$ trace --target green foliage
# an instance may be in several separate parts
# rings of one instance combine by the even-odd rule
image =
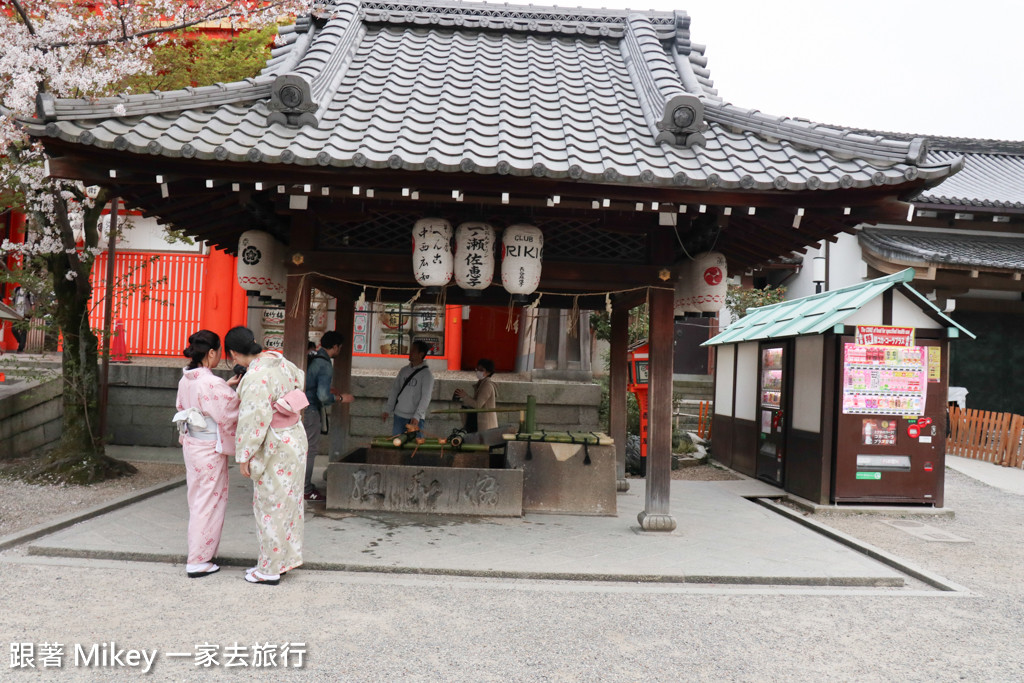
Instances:
[[[632,309],[629,316],[628,333],[628,343],[632,345],[638,341],[647,339],[649,334],[649,324],[648,307],[646,303]],[[591,313],[590,324],[594,335],[598,340],[610,341],[611,328],[610,323],[610,317],[606,311],[595,312]]]
[[[774,304],[785,300],[786,288],[782,286],[776,287],[767,286],[762,289],[752,288],[748,289],[737,286],[729,286],[726,298],[726,306],[735,319],[745,317],[748,309]]]
[[[229,40],[207,37],[195,31],[188,31],[180,38],[154,50],[151,71],[124,79],[112,88],[113,92],[131,91],[141,93],[159,90],[163,91],[238,81],[255,76],[264,66],[270,55],[270,46],[277,29],[275,25],[259,31],[240,32]]]

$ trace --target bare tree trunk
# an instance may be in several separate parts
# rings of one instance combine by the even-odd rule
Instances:
[[[98,396],[99,380],[97,340],[89,325],[89,303],[92,293],[90,278],[93,257],[86,252],[80,253],[74,248],[75,240],[65,212],[58,211],[58,220],[65,248],[64,253],[50,255],[47,260],[53,283],[56,302],[55,319],[63,336],[62,373],[63,377],[63,427],[58,445],[43,457],[33,473],[34,478],[81,484],[92,483],[133,473],[137,470],[132,465],[106,456],[104,449],[104,435],[99,433]],[[86,246],[97,241],[97,224],[104,204],[98,200],[98,207],[86,213]],[[58,196],[58,205],[64,209],[64,199]]]

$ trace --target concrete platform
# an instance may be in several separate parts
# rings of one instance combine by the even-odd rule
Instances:
[[[644,501],[642,480],[631,480],[633,490],[618,495],[618,516],[602,517],[529,513],[520,518],[459,518],[409,514],[327,512],[323,505],[307,505],[305,561],[307,569],[532,578],[734,584],[826,586],[904,586],[904,574],[746,498],[750,496],[778,497],[778,489],[752,480],[716,482],[672,481],[672,509],[679,527],[669,534],[642,532],[636,520]],[[183,485],[32,541],[28,546],[30,554],[184,563],[187,512]],[[228,514],[219,556],[221,564],[250,566],[256,554],[255,524],[252,518],[250,482],[232,468]],[[153,449],[138,453],[139,458],[181,457],[174,449]]]

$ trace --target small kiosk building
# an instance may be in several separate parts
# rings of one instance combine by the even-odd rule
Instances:
[[[906,503],[942,506],[950,339],[974,335],[952,320],[908,284],[913,278],[913,268],[892,275],[833,291],[755,309],[706,343],[717,350],[715,409],[712,434],[713,454],[722,463],[816,503]]]

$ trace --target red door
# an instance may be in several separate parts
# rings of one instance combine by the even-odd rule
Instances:
[[[508,316],[508,308],[480,306],[469,306],[469,317],[462,322],[462,351],[460,369],[473,371],[479,358],[488,358],[494,361],[496,372],[510,372],[514,371],[518,339],[518,333],[514,331],[506,331]],[[516,312],[517,320],[519,308]]]

